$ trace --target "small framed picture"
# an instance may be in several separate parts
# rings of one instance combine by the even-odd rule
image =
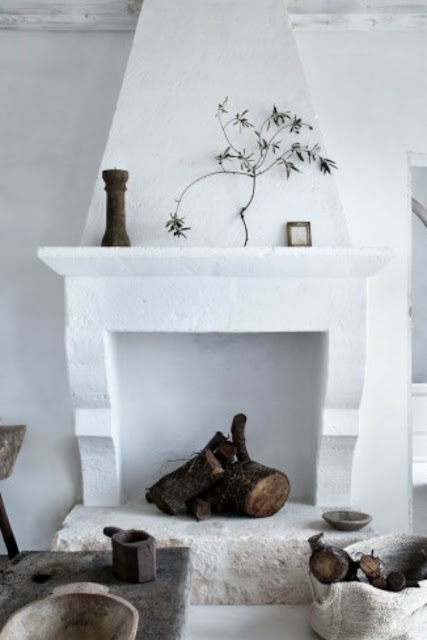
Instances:
[[[310,222],[288,222],[287,225],[287,245],[290,247],[312,247],[311,236],[311,231]]]

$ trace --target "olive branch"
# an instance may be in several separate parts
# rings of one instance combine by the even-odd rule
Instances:
[[[240,209],[239,214],[244,230],[244,247],[249,243],[249,233],[245,214],[254,201],[258,179],[276,166],[283,169],[288,180],[294,172],[302,173],[301,168],[304,163],[315,163],[323,175],[329,174],[338,167],[334,161],[321,155],[321,149],[318,143],[309,146],[293,140],[305,129],[312,130],[312,126],[290,111],[282,111],[275,106],[258,129],[249,121],[247,108],[229,119],[227,108],[228,98],[218,105],[216,114],[222,134],[226,142],[226,148],[214,158],[221,169],[207,173],[192,181],[182,192],[176,202],[176,206],[165,225],[169,233],[176,237],[187,237],[185,233],[192,229],[186,225],[185,218],[180,214],[181,204],[188,191],[198,183],[215,175],[238,175],[248,177],[251,181],[250,197]],[[234,141],[231,136],[232,128],[236,128],[239,135],[250,132],[253,136],[251,146],[255,151],[248,150]]]

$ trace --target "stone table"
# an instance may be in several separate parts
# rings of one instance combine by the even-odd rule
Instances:
[[[111,593],[126,599],[134,605],[140,613],[140,622],[136,640],[183,640],[185,636],[186,613],[190,592],[190,553],[188,548],[157,549],[157,580],[142,584],[132,584],[121,581],[112,574],[111,552],[25,552],[20,554],[0,572],[0,629],[4,626],[8,618],[18,609],[33,601],[50,595],[54,588],[68,583],[79,582],[94,582],[108,586]]]

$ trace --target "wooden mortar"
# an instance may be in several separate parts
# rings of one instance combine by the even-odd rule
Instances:
[[[103,531],[106,536],[111,537],[112,541],[113,570],[116,576],[127,582],[136,583],[142,583],[154,580],[156,576],[156,542],[154,538],[144,531],[140,530],[125,530],[115,527],[106,527]]]

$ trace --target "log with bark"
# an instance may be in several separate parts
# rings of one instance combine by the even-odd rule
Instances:
[[[343,581],[351,581],[357,579],[358,563],[352,559],[350,555],[343,549],[327,544],[322,533],[311,537],[308,542],[309,542],[312,552],[309,562],[310,572],[321,582],[325,584],[330,584]]]
[[[418,581],[413,581],[406,579],[403,573],[395,571],[388,573],[387,580],[387,590],[393,592],[399,592],[407,588],[420,588]]]
[[[237,450],[234,444],[228,440],[224,439],[218,446],[215,451],[215,455],[221,464],[225,467],[233,462],[236,456]]]
[[[211,514],[211,507],[210,503],[198,497],[194,497],[187,501],[186,505],[189,513],[195,517],[199,521],[207,519]]]
[[[211,511],[217,513],[228,513],[261,517],[273,515],[284,505],[289,495],[290,485],[288,478],[283,472],[263,465],[251,459],[246,447],[245,432],[246,418],[245,414],[237,414],[233,420],[231,428],[231,441],[218,431],[200,453],[180,467],[162,478],[147,490],[147,501],[154,503],[163,511],[171,515],[175,514],[185,505],[189,513],[199,521],[209,517]]]
[[[391,592],[399,592],[407,588],[416,588],[420,586],[416,580],[410,579],[402,573],[397,571],[387,572],[383,561],[372,552],[368,554],[360,554],[356,561],[343,549],[328,545],[324,539],[323,533],[312,536],[308,541],[312,551],[309,563],[310,571],[321,583],[328,584],[345,581],[358,581],[357,575],[359,567],[372,587]]]
[[[416,588],[420,586],[417,581],[413,579],[409,579],[402,573],[397,571],[387,572],[384,564],[382,560],[374,555],[374,550],[371,554],[361,555],[359,562],[360,568],[368,579],[371,585],[379,589],[394,592],[399,592],[407,588]]]
[[[223,477],[206,496],[206,500],[211,504],[213,511],[220,513],[234,513],[242,515],[249,515],[255,517],[266,517],[275,514],[285,503],[289,494],[290,486],[287,476],[280,471],[265,466],[257,462],[250,460],[246,462],[237,462],[226,469]]]
[[[407,579],[404,574],[398,571],[392,571],[388,573],[382,560],[374,555],[374,550],[371,554],[361,555],[359,562],[360,568],[368,579],[371,585],[376,588],[392,592],[399,592],[407,588],[419,588],[418,581]]]
[[[422,581],[427,579],[427,554],[425,550],[422,550],[418,561],[416,566],[413,567],[404,572],[405,578],[410,581]]]
[[[185,503],[204,492],[222,477],[224,476],[225,472],[222,466],[209,448],[205,448],[196,456],[174,471],[164,476],[148,490],[146,497],[147,501],[154,503],[163,511],[168,514],[172,515],[176,514]]]
[[[245,462],[251,460],[246,447],[245,434],[245,428],[247,419],[244,414],[238,414],[234,416],[231,428],[232,439],[235,446],[236,447],[237,457],[240,462]]]
[[[368,580],[374,587],[385,590],[387,589],[387,575],[384,563],[380,558],[374,555],[374,550],[372,550],[371,554],[362,554],[359,559],[359,564],[360,568],[367,578]]]

